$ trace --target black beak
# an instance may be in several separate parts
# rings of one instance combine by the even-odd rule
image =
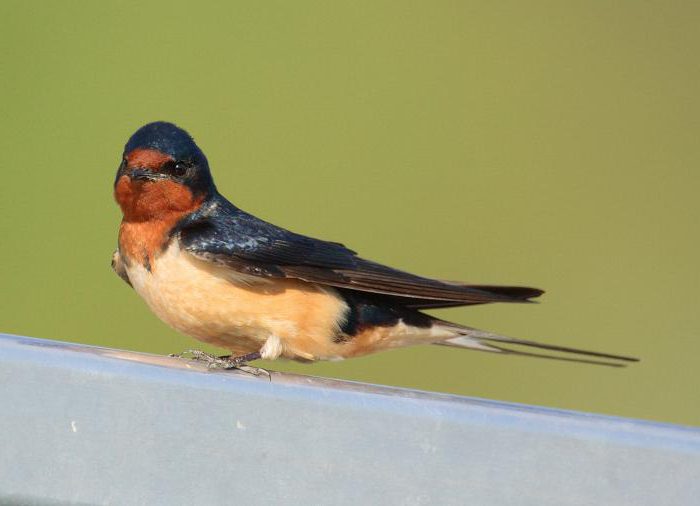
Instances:
[[[134,180],[145,181],[156,181],[168,177],[164,174],[160,173],[155,173],[149,170],[136,168],[128,172],[130,179]]]

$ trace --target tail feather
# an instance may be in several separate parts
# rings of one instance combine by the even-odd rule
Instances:
[[[445,325],[459,332],[459,336],[434,343],[440,345],[473,349],[491,352],[575,362],[609,366],[618,367],[624,367],[626,362],[636,362],[640,360],[633,357],[599,352],[543,343],[504,336],[481,330],[444,322]],[[529,352],[502,346],[500,344],[528,347],[578,356],[562,356],[551,354]],[[581,357],[594,357],[593,359]]]

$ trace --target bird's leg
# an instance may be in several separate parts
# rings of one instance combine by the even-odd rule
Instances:
[[[254,352],[239,356],[228,355],[226,356],[214,357],[218,364],[224,368],[233,368],[237,366],[245,364],[250,361],[257,360],[261,358],[260,352]]]
[[[263,369],[247,365],[247,362],[262,358],[260,352],[254,352],[239,356],[230,356],[232,355],[218,357],[200,350],[189,349],[179,354],[171,354],[170,357],[182,358],[186,355],[191,355],[192,360],[205,362],[210,370],[218,368],[225,369],[237,369],[257,376],[263,374],[270,376],[269,372]]]

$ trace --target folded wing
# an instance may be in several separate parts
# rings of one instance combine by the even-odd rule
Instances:
[[[355,252],[338,243],[315,239],[288,231],[259,219],[238,209],[223,198],[219,197],[204,205],[196,212],[183,220],[174,231],[187,251],[200,259],[226,265],[235,270],[263,277],[278,277],[295,278],[314,283],[379,294],[399,299],[402,305],[415,309],[447,307],[495,302],[525,302],[542,294],[537,288],[463,284],[436,280],[415,275],[360,258]]]

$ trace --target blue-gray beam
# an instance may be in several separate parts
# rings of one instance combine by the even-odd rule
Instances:
[[[700,498],[700,430],[691,428],[324,379],[273,373],[270,380],[229,371],[209,372],[203,366],[171,358],[0,334],[0,380],[2,384],[2,407],[0,413],[0,504],[295,504],[334,504],[617,505],[698,505]]]

